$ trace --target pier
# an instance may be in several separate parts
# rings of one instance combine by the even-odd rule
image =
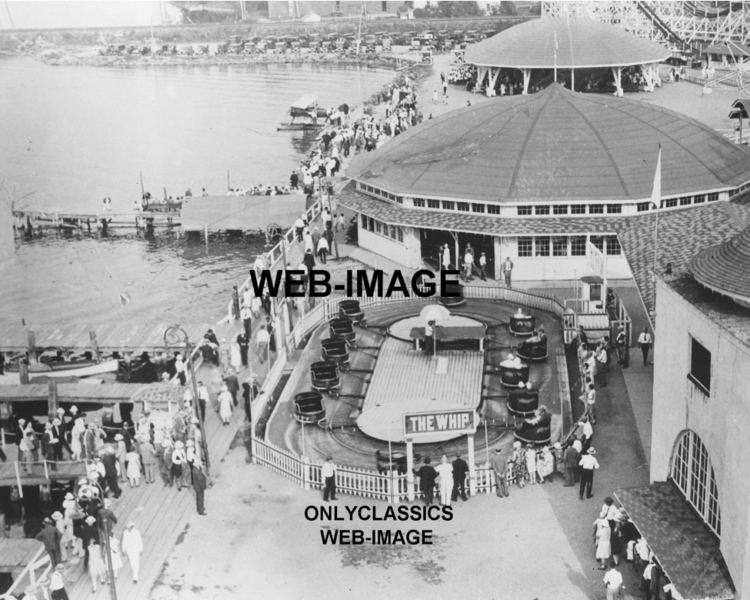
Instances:
[[[13,227],[16,232],[24,232],[29,235],[39,231],[56,230],[74,233],[78,232],[93,233],[99,232],[104,233],[111,229],[121,230],[126,229],[138,230],[161,229],[170,229],[181,226],[181,212],[143,211],[116,212],[99,211],[86,213],[78,212],[42,211],[19,209],[13,209]]]

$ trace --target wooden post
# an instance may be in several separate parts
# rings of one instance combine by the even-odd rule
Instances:
[[[28,365],[23,359],[19,361],[19,380],[21,384],[29,384],[29,376]]]
[[[31,330],[27,330],[27,345],[29,357],[30,362],[36,363],[38,359],[37,354],[35,332]]]
[[[407,468],[407,498],[409,502],[413,502],[415,498],[414,483],[414,467],[413,444],[412,440],[408,439],[406,442]]]
[[[101,352],[98,346],[97,336],[95,330],[90,330],[89,333],[90,341],[94,356],[97,362],[101,362]]]
[[[204,232],[206,249],[208,249],[209,239],[208,223],[205,225],[204,226]]]
[[[14,460],[14,466],[16,478],[17,485],[19,493],[19,498],[23,498],[23,488],[20,475],[19,462]]]
[[[467,434],[467,448],[469,472],[469,492],[472,497],[476,492],[476,468],[474,454],[475,451],[474,446],[474,434]]]
[[[48,381],[48,414],[50,419],[55,417],[58,406],[58,396],[57,381],[51,377]]]
[[[301,458],[302,466],[302,483],[303,489],[308,490],[310,489],[311,467],[309,458],[303,454]],[[304,425],[302,425],[303,435],[304,433]]]

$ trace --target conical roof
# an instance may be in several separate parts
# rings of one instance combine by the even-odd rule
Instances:
[[[603,200],[638,200],[650,198],[659,145],[662,149],[662,196],[689,195],[734,188],[750,180],[750,148],[733,144],[717,132],[681,114],[645,102],[603,95],[573,93],[557,83],[536,94],[495,98],[436,117],[408,130],[377,150],[356,156],[347,172],[353,179],[399,195],[497,202]]]
[[[691,269],[694,279],[711,290],[729,297],[744,306],[750,307],[750,226],[738,234],[723,243],[706,248],[698,253],[691,261]]]
[[[638,38],[617,26],[587,19],[545,17],[518,24],[482,41],[466,47],[466,62],[483,66],[519,68],[574,68],[588,68],[637,65],[659,62],[671,56],[671,51],[658,43],[647,39]]]

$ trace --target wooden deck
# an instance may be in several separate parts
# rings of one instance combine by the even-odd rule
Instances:
[[[75,212],[46,211],[13,209],[14,227],[18,230],[31,228],[35,230],[52,229],[95,232],[101,228],[100,221],[106,219],[108,228],[115,229],[144,229],[147,222],[154,227],[163,227],[170,228],[179,226],[181,221],[180,211],[171,211],[167,212],[158,210],[148,211],[127,211],[113,212],[109,211]]]
[[[291,226],[299,215],[305,211],[306,197],[303,193],[285,195],[276,195],[192,197],[185,202],[182,211],[182,228],[186,231],[206,231],[212,232],[232,230],[245,231],[265,230],[268,225],[274,224],[286,229]]]
[[[89,324],[56,324],[27,327],[5,323],[0,324],[0,351],[5,352],[27,351],[29,344],[29,334],[33,331],[34,345],[36,349],[63,349],[79,351],[93,350],[92,331],[100,351],[104,353],[120,352],[165,351],[164,332],[174,323],[131,321],[133,322]],[[182,325],[193,344],[199,342],[207,330],[216,325],[204,323]]]
[[[149,597],[149,592],[161,573],[162,568],[176,542],[192,519],[206,519],[217,518],[220,513],[219,507],[211,505],[211,490],[206,491],[206,505],[209,516],[197,516],[195,497],[191,487],[178,492],[176,487],[165,487],[158,475],[156,483],[146,485],[142,478],[140,487],[132,489],[121,483],[123,493],[119,499],[113,501],[113,510],[119,520],[114,531],[119,540],[127,523],[133,521],[143,537],[144,551],[141,557],[141,569],[139,583],[133,583],[127,559],[123,557],[123,568],[116,583],[118,600],[142,600]],[[235,412],[230,426],[223,427],[217,415],[211,410],[207,416],[206,430],[211,466],[211,477],[214,482],[221,473],[221,460],[227,452],[231,443],[244,421],[244,413],[239,406]],[[67,588],[70,598],[90,598],[94,600],[105,600],[111,598],[108,586],[100,587],[96,594],[92,594],[90,579],[83,569],[82,559],[76,566],[69,562],[69,582]]]

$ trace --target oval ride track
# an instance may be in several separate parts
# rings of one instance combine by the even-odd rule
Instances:
[[[485,370],[479,415],[487,414],[488,446],[494,447],[498,444],[509,445],[513,442],[513,417],[509,418],[505,404],[508,392],[500,383],[499,374],[489,370],[490,366],[497,366],[521,340],[508,332],[507,323],[518,306],[495,301],[469,299],[461,307],[451,309],[451,313],[475,319],[487,325],[487,336],[485,340]],[[374,469],[376,465],[375,452],[388,453],[387,442],[368,437],[356,427],[356,417],[338,422],[332,430],[308,425],[304,433],[304,453],[315,463],[322,462],[328,454],[340,465]],[[301,455],[303,445],[301,427],[293,417],[292,400],[295,394],[310,389],[309,363],[320,360],[320,340],[329,337],[327,324],[322,324],[312,334],[288,384],[294,389],[286,390],[267,427],[268,440],[286,450]],[[372,363],[377,350],[370,347],[371,341],[381,339],[388,327],[396,321],[417,315],[427,302],[421,300],[365,308],[368,329],[356,328],[358,345],[363,346],[350,353],[353,370],[363,362]],[[559,321],[552,315],[534,310],[538,324],[544,325],[550,344],[549,358],[545,361],[531,363],[531,382],[540,392],[540,404],[545,404],[555,416],[561,414],[554,351],[562,348],[562,335]],[[345,371],[342,375],[342,396],[334,400],[324,393],[324,401],[330,415],[352,411],[357,405],[357,400],[346,397],[347,388],[352,379],[361,390],[367,387],[356,380],[368,379],[370,374]],[[415,444],[415,455],[431,457],[434,463],[443,454],[450,456],[459,453],[466,457],[467,439],[461,436],[454,439],[432,444]],[[474,438],[477,464],[485,462],[485,444],[484,427],[481,423]],[[406,445],[393,443],[391,451],[404,451]],[[487,413],[482,406],[488,404]]]

